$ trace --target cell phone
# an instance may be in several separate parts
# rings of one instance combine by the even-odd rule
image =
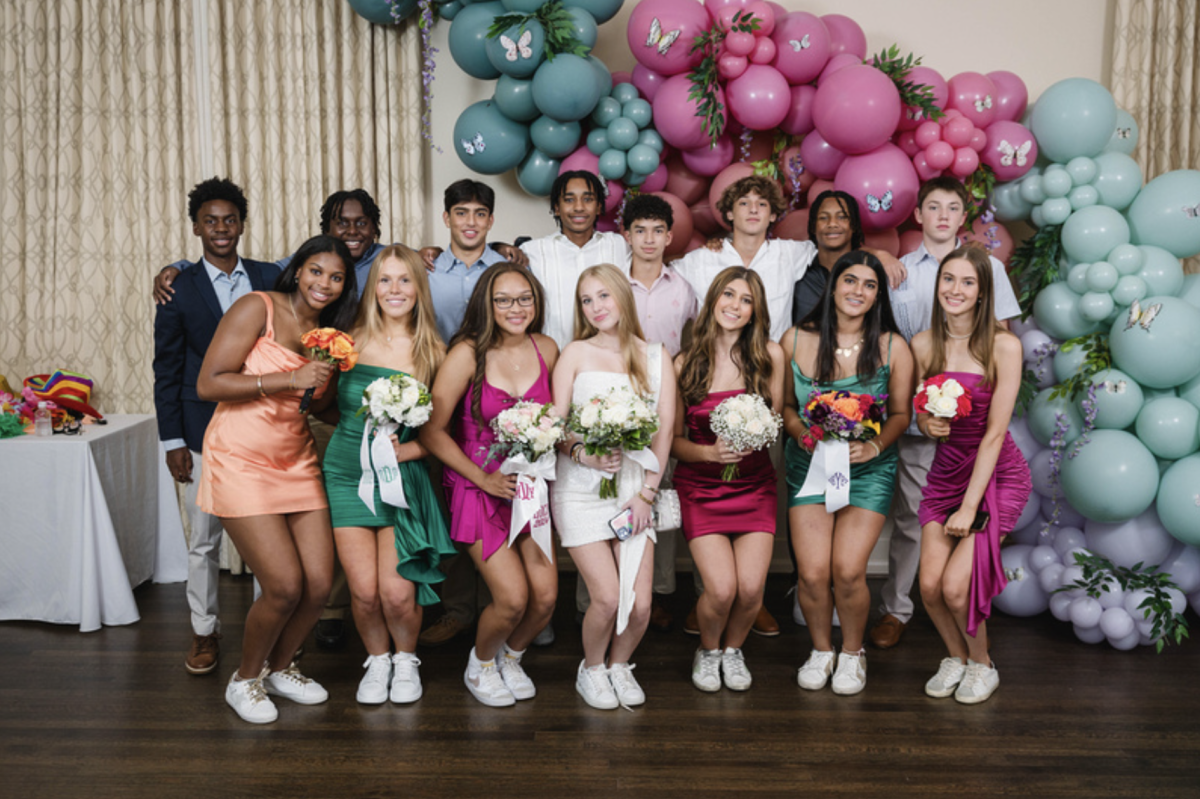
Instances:
[[[990,514],[985,511],[977,511],[974,519],[969,529],[970,532],[977,533],[985,530],[990,519]],[[961,506],[957,506],[949,511],[947,518],[960,510]]]
[[[619,513],[612,519],[608,523],[616,538],[620,541],[624,541],[630,538],[633,533],[632,518],[633,515],[632,510],[627,508]]]

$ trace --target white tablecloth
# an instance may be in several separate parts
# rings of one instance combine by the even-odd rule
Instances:
[[[30,620],[79,625],[82,632],[95,631],[103,625],[126,625],[140,620],[132,589],[146,580],[177,582],[187,580],[187,552],[176,495],[158,440],[155,418],[149,415],[111,415],[106,426],[84,425],[82,435],[25,436],[0,440],[0,620]]]

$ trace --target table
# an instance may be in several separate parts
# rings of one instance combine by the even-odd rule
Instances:
[[[126,625],[140,620],[132,589],[144,581],[181,582],[187,577],[187,551],[176,493],[158,439],[154,415],[110,415],[106,425],[84,425],[81,435],[25,436],[0,440],[0,620],[30,620],[79,625],[81,632],[95,631],[103,625]]]

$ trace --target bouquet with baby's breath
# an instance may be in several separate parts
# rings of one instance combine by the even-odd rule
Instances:
[[[719,403],[710,416],[710,425],[714,433],[732,449],[739,451],[751,451],[764,449],[776,440],[782,425],[782,417],[773,411],[760,395],[743,393],[728,398]],[[725,465],[722,471],[722,480],[727,482],[732,480],[739,474],[736,462]]]

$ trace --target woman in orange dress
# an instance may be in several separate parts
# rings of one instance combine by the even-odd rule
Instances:
[[[329,697],[324,687],[299,673],[292,659],[315,624],[330,591],[333,565],[333,537],[316,449],[300,404],[306,389],[316,389],[318,406],[334,367],[302,356],[301,334],[318,327],[350,328],[355,313],[354,262],[342,241],[319,235],[303,243],[271,292],[254,292],[236,301],[222,319],[201,367],[197,388],[200,398],[219,403],[203,439],[204,470],[198,494],[199,507],[219,518],[263,589],[246,616],[241,662],[226,688],[226,700],[244,721],[269,724],[279,716],[267,693],[280,695],[302,704],[319,704]]]

